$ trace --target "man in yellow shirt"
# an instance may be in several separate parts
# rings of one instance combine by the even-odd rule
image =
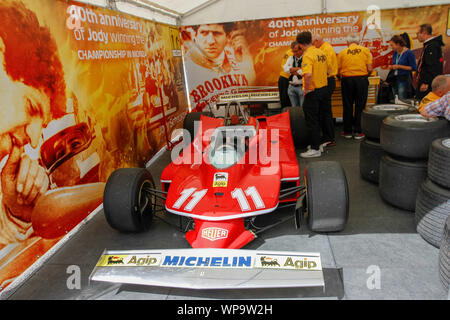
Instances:
[[[354,138],[358,140],[365,138],[361,128],[361,114],[366,105],[369,85],[368,76],[372,71],[372,56],[369,49],[359,45],[359,34],[350,34],[347,39],[348,47],[338,54],[338,62],[339,72],[341,79],[343,110],[344,132],[341,134],[346,138]],[[355,109],[353,112],[353,105],[355,105]]]
[[[333,48],[329,42],[325,41],[321,36],[316,34],[317,35],[313,35],[312,41],[314,46],[319,49],[323,51],[326,55],[329,62],[331,66],[331,70],[328,76],[327,82],[328,94],[327,106],[328,108],[326,114],[321,114],[321,124],[323,136],[323,146],[335,146],[335,134],[332,110],[332,103],[331,101],[332,95],[336,87],[336,78],[338,71],[338,67],[337,56]],[[325,118],[324,116],[328,116]]]
[[[321,157],[320,132],[320,118],[322,114],[326,119],[328,106],[327,102],[328,94],[327,82],[328,75],[328,71],[331,70],[331,66],[324,52],[312,45],[312,34],[309,32],[302,32],[297,35],[297,41],[304,52],[302,62],[303,88],[305,99],[303,104],[303,108],[308,131],[311,141],[310,149],[300,155],[303,158]]]
[[[447,93],[450,89],[450,77],[443,75],[438,75],[432,82],[432,91],[429,93],[422,99],[420,104],[418,108],[419,112],[422,112],[426,106],[430,103],[435,101],[439,99]]]
[[[278,82],[278,86],[281,106],[282,108],[291,106],[291,103],[288,95],[288,91],[290,74],[291,73],[287,73],[284,71],[284,67],[288,59],[292,56],[293,56],[293,49],[295,46],[296,42],[292,42],[291,44],[291,48],[287,51],[285,53],[281,62],[281,69],[279,78]]]

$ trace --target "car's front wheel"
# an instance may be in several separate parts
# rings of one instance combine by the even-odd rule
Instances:
[[[122,232],[140,232],[148,230],[151,224],[155,208],[155,198],[149,194],[148,189],[154,189],[155,185],[152,177],[149,171],[143,168],[122,168],[113,172],[108,179],[105,189],[103,199],[103,204],[105,216],[108,223],[112,228]]]

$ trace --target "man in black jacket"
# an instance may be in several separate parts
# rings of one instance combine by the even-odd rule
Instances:
[[[442,35],[432,37],[432,26],[428,24],[421,25],[417,34],[418,41],[424,43],[424,46],[418,62],[417,82],[417,92],[416,96],[419,101],[431,91],[431,83],[436,76],[443,74],[443,60],[442,47],[445,45],[442,39]]]

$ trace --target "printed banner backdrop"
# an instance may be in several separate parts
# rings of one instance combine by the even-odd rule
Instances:
[[[375,6],[368,8],[367,12],[354,12],[247,21],[207,25],[185,26],[180,29],[184,54],[191,109],[200,111],[209,104],[213,104],[221,94],[236,93],[238,89],[244,86],[277,86],[282,59],[299,32],[308,31],[320,35],[332,44],[337,54],[346,47],[346,36],[351,33],[359,33],[361,37],[361,44],[371,49],[374,60],[373,64],[382,78],[387,75],[386,68],[392,61],[392,51],[388,42],[393,35],[406,32],[413,38],[413,48],[417,58],[422,47],[415,36],[419,26],[424,23],[432,23],[434,35],[442,34],[444,43],[448,43],[450,34],[449,5],[442,5],[416,8],[385,10],[377,10]],[[450,55],[450,47],[446,45],[444,53],[445,61]],[[445,67],[445,73],[450,73],[448,63]]]
[[[120,167],[143,167],[154,154],[166,145],[166,140],[188,112],[178,28],[149,21],[113,11],[70,1],[48,0],[1,0],[0,5],[0,159],[1,178],[0,241],[0,292],[101,204],[105,183],[111,172]]]

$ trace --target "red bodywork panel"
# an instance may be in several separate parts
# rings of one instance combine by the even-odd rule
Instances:
[[[256,237],[253,233],[245,229],[244,218],[274,211],[279,205],[280,183],[286,180],[299,186],[299,170],[291,133],[289,113],[285,112],[274,116],[251,118],[248,125],[244,127],[256,130],[256,135],[248,140],[248,149],[243,159],[226,169],[218,169],[209,163],[210,140],[215,129],[223,126],[224,120],[202,116],[200,128],[192,143],[184,149],[182,155],[165,168],[161,176],[161,181],[164,191],[168,192],[165,205],[168,212],[193,218],[195,222],[195,229],[187,232],[186,238],[193,248],[241,248]],[[291,198],[283,199],[282,203],[296,201],[298,194],[294,194]],[[187,160],[183,164],[182,159]]]

